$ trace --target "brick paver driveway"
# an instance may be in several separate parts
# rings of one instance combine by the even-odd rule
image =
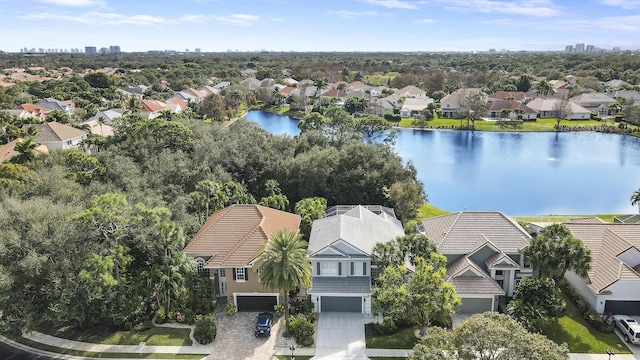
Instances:
[[[274,352],[274,347],[280,324],[283,320],[278,318],[272,328],[270,337],[255,337],[254,332],[257,312],[239,312],[230,317],[225,312],[219,312],[216,314],[217,322],[217,335],[214,341],[214,351],[204,359],[210,360],[231,359],[237,360],[241,359],[272,360]]]

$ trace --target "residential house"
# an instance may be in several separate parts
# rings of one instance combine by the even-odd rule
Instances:
[[[638,91],[634,90],[617,90],[619,91],[615,91],[604,93],[607,95],[613,98],[623,98],[627,101],[627,105],[633,105],[640,104],[640,94]]]
[[[404,235],[403,227],[392,209],[380,206],[352,205],[354,206],[336,206],[327,210],[327,217],[313,221],[309,242],[309,256],[312,266],[311,286],[306,291],[310,296],[317,312],[350,312],[371,314],[371,294],[373,290],[373,281],[381,269],[372,268],[371,255],[376,243],[389,241]]]
[[[239,311],[273,311],[273,306],[280,303],[282,299],[277,290],[265,288],[259,281],[258,271],[261,261],[259,257],[272,235],[281,230],[297,233],[300,225],[300,216],[258,205],[232,205],[211,215],[184,249],[185,254],[195,261],[198,272],[208,273],[213,285],[215,296],[228,298],[229,303],[233,303]]]
[[[349,94],[353,92],[359,92],[364,93],[368,90],[372,89],[372,86],[370,86],[360,81],[356,81],[352,82],[346,86],[345,91],[348,95]]]
[[[525,104],[529,101],[536,97],[525,92],[519,91],[498,91],[488,95],[488,101],[505,100],[511,100],[520,102]]]
[[[43,121],[47,119],[48,114],[51,110],[37,105],[31,104],[23,104],[7,111],[11,114],[16,116],[21,119],[31,118],[35,118],[39,119]]]
[[[412,117],[417,117],[421,116],[424,109],[428,108],[429,104],[433,103],[435,101],[431,98],[405,98],[403,104],[402,108],[400,109],[400,113],[401,117],[405,118]]]
[[[74,110],[75,106],[74,100],[60,101],[53,98],[47,98],[35,104],[36,105],[48,109],[52,111],[54,110],[58,110],[66,112],[67,114],[71,114]]]
[[[610,110],[608,106],[617,102],[617,100],[603,93],[597,93],[584,93],[573,97],[568,100],[572,102],[581,106],[590,111],[595,115],[603,117],[609,115]]]
[[[296,87],[297,87],[298,83],[298,81],[292,78],[286,78],[282,80],[287,86]]]
[[[622,215],[614,216],[613,218],[613,222],[615,223],[636,224],[640,224],[640,214],[633,214],[631,215]]]
[[[113,127],[104,122],[102,122],[97,119],[89,119],[81,123],[84,125],[87,125],[91,134],[104,137],[110,137],[114,135],[115,131]]]
[[[567,97],[569,93],[572,86],[569,82],[566,82],[562,80],[549,80],[549,82],[552,86],[553,87],[553,91],[551,95],[551,97],[563,99]]]
[[[322,93],[321,96],[323,98],[336,98],[342,100],[348,95],[343,91],[333,88],[333,89],[326,90],[328,91]]]
[[[402,102],[401,100],[405,98],[427,98],[426,92],[412,85],[410,85],[398,90],[397,90],[392,94],[384,98],[383,99],[394,105],[394,107],[400,106]]]
[[[138,85],[136,86],[127,86],[121,89],[119,89],[124,95],[128,97],[132,97],[138,100],[142,100],[144,97],[144,91],[150,87],[143,85]]]
[[[281,94],[286,97],[289,97],[293,95],[300,95],[300,89],[294,87],[288,86],[281,89],[280,90],[280,94]]]
[[[461,88],[446,96],[441,99],[441,116],[447,118],[457,118],[462,117],[464,112],[472,98],[480,96],[483,101],[487,102],[487,95],[478,88]]]
[[[24,140],[21,138],[17,138],[3,145],[0,145],[0,163],[11,160],[15,156],[19,155],[19,152],[15,150],[15,146]],[[40,144],[33,150],[37,154],[48,154],[49,152],[45,145]]]
[[[378,97],[382,95],[382,91],[388,89],[388,87],[384,86],[378,86],[370,88],[370,92],[371,96],[376,97]]]
[[[512,119],[531,120],[535,120],[537,117],[537,112],[520,102],[515,100],[495,100],[487,102],[487,109],[488,117],[496,119],[505,117],[503,111],[507,111],[507,117]]]
[[[213,88],[219,91],[231,85],[231,83],[227,81],[222,81],[213,86]]]
[[[479,212],[464,211],[426,219],[418,224],[418,229],[434,242],[439,252],[448,258],[447,271],[448,281],[453,284],[463,304],[457,309],[457,313],[476,313],[498,310],[498,304],[503,296],[513,296],[516,285],[522,278],[533,274],[533,268],[524,260],[523,251],[530,244],[531,236],[514,220],[499,212]]]
[[[29,127],[33,127],[37,130],[37,134],[33,137],[35,141],[47,147],[49,151],[57,150],[78,149],[80,142],[88,137],[89,133],[86,131],[75,128],[68,125],[55,122],[51,122],[44,124],[27,124],[23,125],[23,129],[27,129]]]
[[[98,111],[95,115],[91,117],[85,122],[94,121],[101,121],[106,124],[113,124],[114,120],[118,119],[118,118],[122,117],[125,111],[124,109],[108,109],[110,110]]]
[[[605,313],[635,315],[640,315],[640,224],[607,223],[601,222],[576,223],[572,221],[565,224],[573,236],[581,240],[585,246],[591,250],[591,267],[586,278],[581,277],[569,270],[564,277],[592,307],[597,313]]]
[[[552,118],[557,116],[558,110],[562,106],[560,102],[564,100],[554,98],[550,99],[537,98],[527,103],[528,107],[537,112],[540,118]],[[591,111],[568,100],[569,109],[567,119],[570,120],[579,120],[590,119],[591,115]]]
[[[632,88],[632,85],[625,81],[617,79],[607,81],[603,83],[605,89],[624,89],[624,88],[628,89]]]
[[[254,78],[248,78],[246,79],[241,81],[240,84],[242,86],[249,89],[256,89],[260,87],[261,85],[261,81]]]

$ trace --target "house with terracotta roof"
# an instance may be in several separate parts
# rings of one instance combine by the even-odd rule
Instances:
[[[503,100],[513,100],[527,104],[526,103],[534,98],[534,96],[525,92],[519,91],[498,91],[488,95],[488,101]]]
[[[279,230],[283,230],[298,233],[301,216],[258,205],[232,205],[211,215],[185,248],[184,252],[196,262],[198,272],[207,272],[213,284],[215,297],[227,297],[229,302],[234,304],[239,311],[273,311],[273,306],[280,303],[283,296],[273,289],[268,289],[260,284],[258,270],[261,263],[259,258],[271,236]]]
[[[347,96],[347,93],[336,88],[332,88],[327,91],[322,93],[320,97],[327,98],[337,98],[342,100],[343,99]]]
[[[576,222],[564,223],[574,237],[582,240],[583,244],[591,250],[591,268],[586,278],[581,277],[570,271],[565,274],[567,281],[583,296],[596,312],[603,313],[634,315],[640,315],[640,224],[634,223],[627,224],[623,223],[587,222]]]
[[[482,212],[462,211],[423,220],[418,226],[418,230],[434,242],[439,252],[448,258],[447,271],[448,281],[453,284],[463,304],[457,309],[457,313],[477,313],[497,310],[500,299],[505,296],[513,296],[516,285],[524,277],[534,274],[531,265],[525,262],[523,251],[530,245],[531,235],[514,220],[499,212]]]
[[[14,157],[20,154],[19,152],[15,150],[15,146],[24,140],[21,138],[17,138],[4,145],[0,145],[0,163],[11,160]],[[48,154],[48,148],[44,145],[40,144],[33,150],[37,154]]]
[[[34,140],[39,143],[46,146],[51,151],[56,150],[79,149],[79,143],[88,137],[89,133],[86,131],[75,128],[68,125],[55,122],[50,122],[45,124],[27,124],[23,125],[23,130],[25,130],[29,127],[34,127],[37,131]]]
[[[315,220],[312,225],[309,242],[309,258],[312,264],[311,286],[306,291],[310,296],[317,312],[350,312],[371,314],[371,294],[373,290],[373,282],[381,269],[373,268],[371,262],[371,254],[376,243],[389,241],[404,235],[403,227],[392,209],[376,205],[341,205],[327,209],[327,217]]]
[[[14,115],[21,119],[29,118],[31,117],[39,119],[45,121],[48,115],[51,110],[34,104],[22,104],[10,110],[7,110],[10,114]]]

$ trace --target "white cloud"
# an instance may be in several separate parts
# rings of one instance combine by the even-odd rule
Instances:
[[[547,0],[530,0],[510,1],[488,0],[446,0],[444,3],[444,8],[451,11],[474,12],[498,14],[506,14],[523,15],[539,17],[549,17],[562,14],[560,9],[551,2]]]
[[[220,16],[215,18],[217,21],[234,25],[247,26],[251,26],[261,21],[259,16],[244,14],[232,14],[228,16]]]
[[[363,2],[370,4],[384,7],[388,8],[411,9],[416,9],[419,7],[413,3],[408,1],[398,0],[360,0]]]
[[[355,19],[367,16],[375,16],[379,14],[374,11],[364,11],[366,12],[359,11],[337,10],[329,10],[328,13],[331,14],[336,15],[345,19]]]
[[[428,24],[437,23],[438,21],[433,19],[429,19],[428,18],[424,19],[419,19],[414,21],[414,23],[419,24]]]
[[[37,0],[44,3],[48,3],[57,5],[75,7],[83,7],[102,6],[106,3],[102,0]]]
[[[626,9],[631,9],[640,7],[640,0],[601,0],[602,3],[606,5],[620,7]]]

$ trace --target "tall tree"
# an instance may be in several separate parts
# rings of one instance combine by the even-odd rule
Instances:
[[[536,85],[536,89],[537,93],[543,96],[553,95],[554,91],[553,86],[549,81],[545,80],[540,80]]]
[[[289,201],[285,195],[282,192],[277,181],[273,179],[268,179],[265,185],[268,195],[269,196],[262,197],[258,204],[268,207],[280,210],[286,210],[289,205]]]
[[[307,238],[309,237],[313,221],[322,218],[326,216],[327,203],[326,199],[319,197],[314,197],[312,198],[304,198],[297,202],[294,207],[294,212],[301,217],[301,233]]]
[[[39,144],[32,138],[27,138],[15,144],[14,150],[20,153],[12,159],[13,163],[23,164],[32,161],[35,157],[35,149]]]
[[[425,193],[423,184],[417,180],[410,179],[394,183],[388,190],[388,198],[393,202],[395,211],[403,222],[405,222],[416,217],[418,211],[427,201],[427,197]]]
[[[303,286],[310,285],[311,269],[311,265],[307,258],[308,252],[307,247],[307,243],[294,233],[281,230],[273,234],[270,239],[260,257],[261,262],[259,276],[260,281],[266,288],[278,290],[284,292],[285,304],[285,316],[286,332],[289,333],[289,300],[288,296],[289,292]]]
[[[515,290],[513,299],[509,303],[507,307],[507,313],[529,331],[538,332],[544,322],[558,318],[564,309],[565,304],[559,293],[555,283],[552,279],[530,276],[521,280]]]
[[[409,271],[404,265],[387,267],[379,279],[379,284],[374,290],[372,297],[372,303],[374,310],[391,317],[395,321],[415,322],[421,326],[420,334],[425,335],[432,319],[436,317],[443,318],[451,317],[456,307],[461,304],[454,287],[447,282],[446,269],[446,257],[436,253],[432,253],[427,261],[419,256],[414,258],[415,267],[413,272]]]
[[[554,224],[542,230],[540,234],[533,238],[529,246],[525,249],[524,254],[525,258],[539,271],[540,277],[546,278],[550,278],[557,282],[563,279],[565,273],[570,270],[581,276],[586,276],[590,268],[591,256],[591,251],[578,239],[573,237],[568,229],[563,224]]]
[[[323,90],[327,85],[329,81],[326,77],[320,77],[314,80],[314,86],[316,86],[316,93],[318,101],[318,111],[321,111],[322,107],[322,98],[321,94]]]

